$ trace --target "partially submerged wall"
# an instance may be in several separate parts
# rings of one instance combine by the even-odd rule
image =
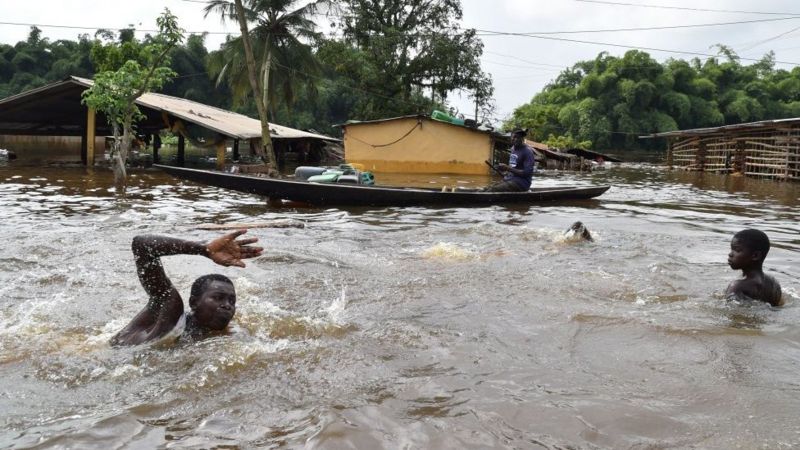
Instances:
[[[67,136],[39,136],[17,135],[0,135],[0,148],[12,151],[17,155],[17,161],[25,163],[49,162],[64,163],[81,163],[81,137]],[[96,137],[95,142],[95,154],[102,157],[105,147],[105,137]]]
[[[670,142],[667,165],[691,170],[724,173],[741,173],[749,176],[796,181],[800,180],[800,125],[791,127],[747,129],[718,134],[680,136],[675,138]]]
[[[407,118],[386,121],[345,125],[344,137],[345,155],[346,162],[363,164],[366,170],[387,173],[443,173],[484,175],[490,170],[484,162],[492,158],[492,140],[490,134],[427,119]]]

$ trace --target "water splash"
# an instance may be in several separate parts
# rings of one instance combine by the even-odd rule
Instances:
[[[478,253],[471,249],[466,248],[462,245],[446,242],[440,242],[421,251],[421,254],[424,258],[448,261],[465,261],[475,259],[479,257]]]
[[[331,322],[336,323],[340,323],[341,319],[344,314],[347,304],[346,287],[342,285],[341,289],[341,293],[339,297],[333,299],[333,300],[326,310],[326,311]]]

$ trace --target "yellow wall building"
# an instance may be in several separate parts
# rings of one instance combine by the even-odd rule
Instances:
[[[503,147],[508,146],[508,138],[490,131],[480,130],[434,120],[426,116],[408,116],[383,120],[360,122],[353,122],[343,125],[345,159],[349,163],[363,164],[366,170],[379,173],[429,173],[474,174],[479,175],[488,174],[490,169],[484,162],[493,159],[493,150],[496,143]]]

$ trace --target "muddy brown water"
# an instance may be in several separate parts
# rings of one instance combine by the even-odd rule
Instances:
[[[613,184],[613,188],[598,200],[526,207],[443,208],[275,209],[258,197],[175,180],[153,170],[134,170],[127,197],[114,197],[108,170],[23,167],[0,165],[0,420],[0,448],[308,448],[312,449],[499,448],[800,448],[800,309],[798,305],[800,238],[800,185],[665,170],[652,165],[623,165],[592,173],[536,177],[535,186]],[[193,278],[213,271],[232,277],[239,295],[238,313],[229,334],[190,344],[111,349],[106,341],[145,304],[128,246],[139,233],[161,233],[205,240],[217,234],[196,229],[200,224],[263,221],[286,218],[305,221],[305,229],[253,229],[267,250],[244,269],[214,267],[207,259],[187,256],[165,257],[166,270],[185,297]],[[736,274],[725,264],[731,234],[747,226],[765,230],[774,244],[764,267],[780,281],[789,300],[785,308],[729,303],[720,294]],[[381,181],[427,185],[477,185],[487,180],[450,177],[383,177]],[[582,220],[597,238],[593,244],[564,241],[562,233],[574,220]]]

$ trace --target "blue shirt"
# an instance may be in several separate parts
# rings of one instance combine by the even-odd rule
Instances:
[[[503,179],[512,181],[524,190],[528,190],[531,185],[534,166],[534,154],[532,148],[523,143],[520,147],[512,147],[508,165],[513,168],[522,170],[522,175],[516,175],[509,171]]]

